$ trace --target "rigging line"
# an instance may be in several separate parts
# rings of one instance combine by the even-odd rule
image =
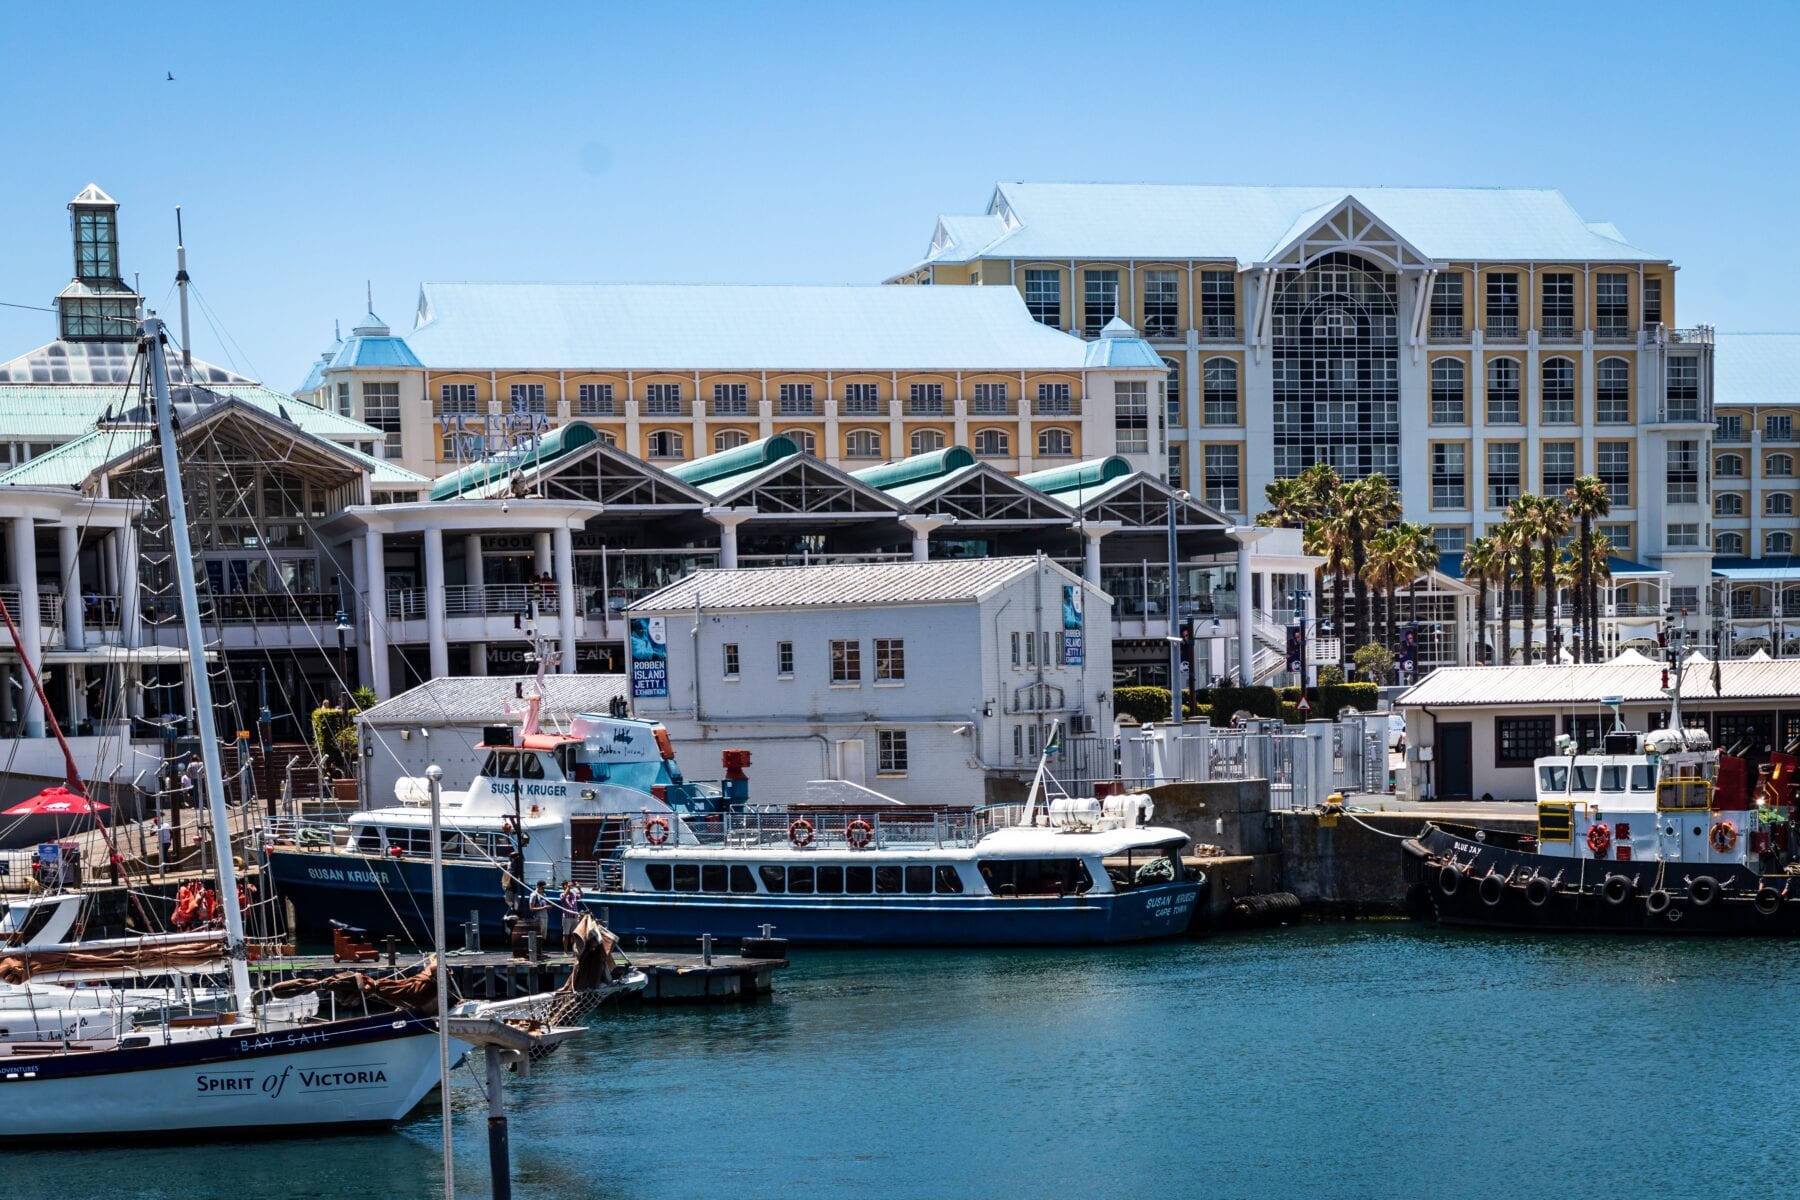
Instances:
[[[210,305],[196,284],[190,280],[189,287],[191,292],[195,297],[209,326],[220,341],[223,348],[240,374],[244,373],[233,353],[233,348],[244,357],[244,366],[248,367],[250,377],[261,379],[260,373],[240,344],[226,330],[222,329],[222,318],[216,320]]]

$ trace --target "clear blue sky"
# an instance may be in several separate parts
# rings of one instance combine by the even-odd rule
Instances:
[[[64,203],[91,179],[122,201],[123,261],[159,303],[173,279],[173,205],[185,206],[192,275],[236,347],[230,354],[197,315],[196,351],[290,388],[329,342],[333,320],[361,315],[364,279],[372,279],[377,310],[398,329],[409,328],[420,280],[875,282],[921,256],[938,211],[980,211],[996,179],[1557,186],[1588,219],[1614,220],[1632,241],[1679,263],[1678,319],[1733,329],[1800,329],[1792,234],[1798,178],[1793,64],[1800,5],[1619,3],[1385,4],[624,4],[9,5],[4,27],[10,52],[0,80],[0,300],[46,303],[71,275]],[[50,315],[0,309],[0,353],[19,353],[53,336]]]

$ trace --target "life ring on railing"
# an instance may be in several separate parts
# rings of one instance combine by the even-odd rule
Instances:
[[[859,818],[851,821],[846,825],[845,832],[846,841],[852,849],[862,850],[871,844],[873,837],[873,827],[869,821]]]
[[[1738,831],[1730,821],[1720,820],[1712,825],[1709,832],[1709,842],[1716,853],[1730,853],[1736,846],[1738,839]]]
[[[664,817],[653,817],[646,822],[644,835],[647,843],[653,846],[660,846],[666,844],[670,835],[670,824]]]
[[[796,848],[802,849],[812,844],[815,835],[813,823],[804,818],[798,818],[791,823],[788,830],[790,843]]]
[[[1590,826],[1586,836],[1586,841],[1590,850],[1597,858],[1605,855],[1611,846],[1612,842],[1612,835],[1608,826],[1604,823],[1596,823]]]

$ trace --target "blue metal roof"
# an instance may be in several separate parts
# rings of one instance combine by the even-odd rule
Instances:
[[[1716,406],[1800,404],[1800,333],[1717,333],[1715,339],[1714,395]]]
[[[1608,564],[1610,575],[1614,577],[1642,575],[1653,575],[1668,574],[1664,569],[1609,555]],[[1439,573],[1453,579],[1462,580],[1463,551],[1439,552]]]
[[[337,351],[330,364],[330,368],[363,367],[415,368],[423,366],[404,338],[393,336],[353,336]]]
[[[1800,580],[1800,558],[1793,556],[1773,556],[1760,559],[1736,557],[1714,557],[1712,569],[1712,575],[1729,581],[1783,581]]]

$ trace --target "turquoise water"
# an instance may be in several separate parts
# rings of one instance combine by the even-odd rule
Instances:
[[[1385,922],[1331,925],[1103,952],[806,952],[779,976],[773,1001],[735,1008],[611,1010],[528,1079],[508,1084],[518,1197],[1124,1197],[1657,1196],[1766,1197],[1788,1194],[1800,1162],[1786,1100],[1799,1033],[1800,957],[1791,943],[1505,938]],[[66,1195],[163,1198],[391,1197],[436,1195],[439,1115],[428,1111],[392,1135],[193,1149],[6,1154],[7,1174]],[[482,1103],[465,1068],[455,1094],[459,1196],[487,1195]]]

